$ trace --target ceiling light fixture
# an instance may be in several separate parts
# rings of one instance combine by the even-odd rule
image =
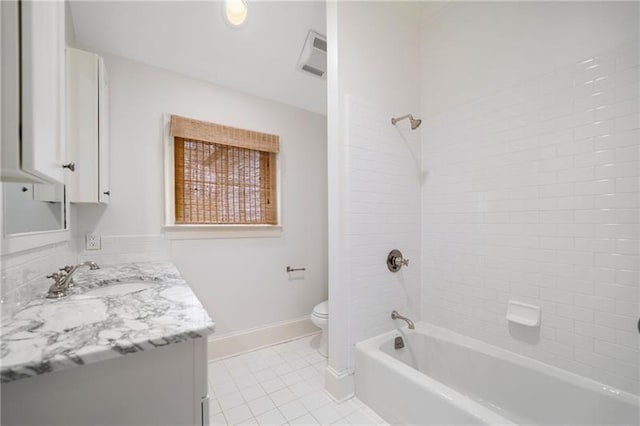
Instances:
[[[230,26],[235,27],[239,27],[245,22],[247,15],[247,5],[245,0],[225,0],[223,14],[226,21]]]

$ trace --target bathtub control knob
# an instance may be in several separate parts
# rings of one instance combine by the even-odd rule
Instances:
[[[392,272],[396,272],[400,270],[402,266],[408,266],[409,262],[409,259],[405,259],[400,251],[394,248],[388,255],[387,259],[387,263],[388,269]]]

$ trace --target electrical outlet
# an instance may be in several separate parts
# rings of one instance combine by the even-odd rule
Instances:
[[[98,234],[86,234],[85,245],[86,250],[100,250],[101,248],[101,236]]]

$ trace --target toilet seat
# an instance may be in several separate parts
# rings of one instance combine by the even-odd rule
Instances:
[[[328,316],[328,301],[324,301],[315,306],[312,312],[313,315],[319,318],[327,318]]]
[[[316,305],[313,309],[310,315],[310,319],[314,325],[318,327],[322,330],[320,338],[320,342],[318,347],[318,351],[322,356],[327,357],[328,341],[328,335],[327,331],[328,325],[328,301],[324,301]]]
[[[328,315],[316,314],[318,313],[314,312],[312,314],[313,316],[321,319],[325,319],[328,318]]]

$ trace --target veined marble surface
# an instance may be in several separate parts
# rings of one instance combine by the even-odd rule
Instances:
[[[12,318],[2,323],[0,342],[0,375],[3,383],[78,366],[205,336],[214,332],[214,324],[200,302],[171,262],[149,262],[114,265],[100,265],[101,269],[93,271],[83,268],[74,275],[75,285],[66,297],[54,300],[45,298],[48,288],[44,288],[40,296],[15,313]],[[147,289],[122,295],[92,297],[88,292],[99,287],[116,285],[132,281],[152,283]]]

